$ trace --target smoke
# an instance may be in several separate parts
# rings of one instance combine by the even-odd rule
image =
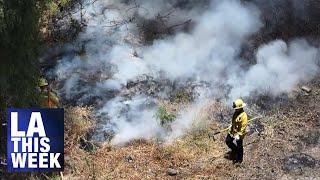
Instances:
[[[256,57],[257,63],[249,68],[249,70],[240,74],[235,74],[236,77],[230,78],[229,82],[233,87],[230,93],[230,98],[243,97],[247,97],[254,92],[258,94],[262,92],[268,92],[273,95],[277,95],[284,92],[288,92],[294,88],[298,83],[310,80],[313,77],[319,72],[319,68],[317,64],[317,53],[320,50],[310,46],[305,40],[295,40],[287,44],[281,40],[274,41],[259,48]]]
[[[155,110],[153,106],[155,100],[142,96],[135,96],[129,101],[117,97],[110,101],[106,103],[99,113],[107,113],[107,116],[110,117],[110,122],[108,122],[109,128],[115,129],[115,135],[112,141],[115,144],[122,144],[131,140],[143,138],[144,139],[149,139],[163,133],[161,127],[155,118]],[[148,105],[150,107],[147,109]]]
[[[171,127],[173,130],[169,135],[165,137],[166,142],[170,144],[171,143],[176,139],[180,137],[190,130],[193,127],[201,127],[200,123],[204,123],[204,119],[203,119],[205,115],[201,115],[204,113],[203,111],[204,107],[208,106],[210,104],[210,100],[206,98],[205,99],[206,95],[203,95],[198,98],[196,102],[195,102],[190,106],[185,109],[177,119],[173,122],[172,121]]]
[[[114,144],[124,143],[139,138],[148,139],[165,136],[170,141],[184,134],[196,120],[195,116],[206,103],[206,99],[211,99],[224,97],[224,101],[229,103],[234,99],[239,97],[246,98],[250,96],[255,96],[267,91],[275,96],[289,91],[300,83],[311,79],[318,73],[317,56],[319,49],[311,46],[303,39],[295,40],[288,43],[281,40],[276,40],[262,46],[256,52],[256,65],[250,65],[239,56],[242,45],[252,35],[258,32],[264,26],[260,19],[260,11],[251,4],[244,4],[237,0],[214,1],[207,7],[202,4],[193,8],[186,6],[180,7],[178,1],[171,1],[129,1],[122,3],[115,1],[98,1],[94,4],[88,3],[85,7],[87,13],[84,17],[87,23],[87,28],[71,46],[75,48],[85,46],[85,55],[66,56],[60,59],[55,71],[59,84],[59,94],[67,101],[73,101],[77,104],[91,104],[95,105],[102,120],[101,126],[103,130],[112,130],[115,134],[112,140]],[[160,90],[150,93],[140,89],[132,91],[128,88],[128,83],[137,81],[144,75],[152,78],[152,84],[157,84],[161,87],[164,80],[172,83],[187,84],[191,81],[195,84],[208,83],[209,87],[198,86],[194,93],[200,94],[189,108],[182,112],[172,124],[173,132],[168,135],[160,125],[155,116],[157,100],[165,93],[173,92],[164,87]],[[122,23],[125,18],[138,13],[147,20],[166,10],[169,7],[176,7],[174,22],[185,17],[192,17],[195,26],[188,32],[178,32],[174,35],[161,39],[156,40],[150,45],[141,44],[136,22],[132,21]],[[133,11],[129,8],[138,3],[142,4]],[[122,9],[129,9],[125,16]],[[153,89],[152,85],[146,85],[147,89]],[[198,1],[188,1],[192,4],[197,4]],[[150,83],[147,79],[141,83]]]
[[[185,33],[180,33],[171,39],[161,40],[154,42],[154,45],[145,49],[143,53],[143,58],[149,66],[159,70],[165,71],[170,79],[176,79],[180,77],[196,77],[199,81],[204,80],[214,81],[219,79],[225,70],[231,69],[235,66],[230,66],[231,64],[235,64],[237,54],[244,39],[249,35],[257,31],[261,25],[258,18],[259,14],[255,8],[245,8],[235,1],[225,1],[213,6],[211,10],[205,13],[195,21],[198,22],[193,32],[189,34]]]

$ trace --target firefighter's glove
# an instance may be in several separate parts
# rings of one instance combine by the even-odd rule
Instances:
[[[238,134],[236,135],[234,135],[233,139],[234,137],[233,144],[237,145],[237,142],[240,138]]]

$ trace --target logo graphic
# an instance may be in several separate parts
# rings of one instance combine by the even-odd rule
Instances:
[[[8,172],[42,172],[63,171],[64,163],[64,113],[63,109],[17,109],[11,108],[7,110],[7,128],[7,168]]]

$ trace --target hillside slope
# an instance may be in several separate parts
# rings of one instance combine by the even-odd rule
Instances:
[[[264,115],[261,121],[256,121],[250,126],[250,130],[245,140],[245,152],[244,163],[240,166],[233,165],[231,161],[224,158],[225,154],[228,150],[224,142],[225,133],[217,136],[215,141],[207,137],[209,133],[216,129],[220,125],[217,119],[211,119],[218,110],[228,118],[226,107],[221,107],[214,103],[208,106],[204,114],[206,125],[192,130],[185,136],[169,144],[153,141],[136,140],[119,147],[105,144],[97,150],[90,153],[78,148],[73,149],[66,163],[68,164],[65,174],[66,178],[121,179],[224,179],[316,179],[320,177],[319,169],[320,165],[320,103],[320,82],[318,78],[308,84],[312,89],[312,93],[307,93],[298,89],[289,97],[284,97],[277,99],[261,99],[258,104],[249,105],[256,108],[254,112]],[[167,173],[178,173],[172,176]],[[250,108],[249,115],[253,113]]]

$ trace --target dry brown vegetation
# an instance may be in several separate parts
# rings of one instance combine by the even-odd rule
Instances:
[[[78,141],[92,126],[89,109],[83,108],[74,108],[67,112],[73,114],[66,119],[73,123],[66,122],[66,170],[63,175],[67,179],[316,179],[320,177],[319,167],[320,153],[319,133],[320,121],[320,88],[319,81],[315,79],[310,85],[312,92],[308,94],[302,91],[298,90],[289,98],[284,101],[273,104],[274,108],[270,109],[260,110],[264,117],[261,121],[255,121],[250,127],[250,131],[245,140],[245,154],[244,163],[239,167],[234,165],[228,160],[223,157],[228,150],[224,143],[225,134],[218,135],[216,141],[208,138],[208,133],[217,130],[224,118],[228,117],[231,111],[220,103],[212,102],[200,112],[199,118],[202,122],[184,136],[170,144],[161,143],[154,141],[137,140],[122,146],[112,146],[106,143],[100,148],[89,152],[80,148]],[[303,160],[290,160],[290,156],[308,156],[313,161]],[[177,175],[173,176],[168,175],[168,167],[177,171]],[[253,116],[252,109],[248,109],[249,113]]]

